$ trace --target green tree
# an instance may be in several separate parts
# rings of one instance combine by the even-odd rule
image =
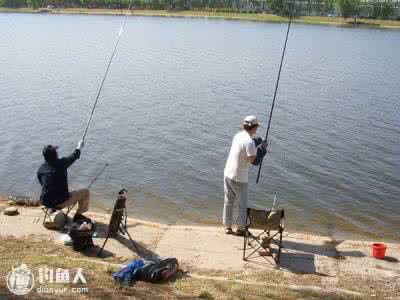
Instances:
[[[381,11],[380,18],[385,19],[387,19],[394,14],[394,6],[391,0],[389,0],[382,3],[382,6]]]
[[[127,9],[128,7],[129,9],[130,0],[123,0],[118,2],[121,2],[122,7]]]
[[[267,0],[267,1],[269,8],[272,12],[272,13],[280,16],[284,16],[286,17],[290,16],[291,12],[292,6],[294,2],[290,1],[282,0]],[[294,11],[293,15],[296,15],[296,9],[297,8],[293,7]]]
[[[27,4],[28,6],[34,8],[32,9],[36,9],[40,7],[41,7],[41,0],[27,0]]]
[[[26,0],[0,0],[0,7],[4,7],[15,8],[24,7],[28,4],[26,4]]]
[[[88,0],[80,0],[80,4],[81,6],[86,8],[87,6],[88,8]]]
[[[379,0],[375,0],[372,4],[371,11],[371,17],[375,19],[377,19],[379,18],[381,13],[380,14],[381,8],[381,4]]]
[[[342,16],[345,20],[346,22],[346,19],[352,17],[354,18],[354,22],[356,22],[356,20],[360,11],[360,0],[337,0],[337,4],[340,12]]]
[[[322,9],[324,14],[329,14],[334,12],[335,10],[335,0],[328,0],[324,1],[323,5],[323,9]]]

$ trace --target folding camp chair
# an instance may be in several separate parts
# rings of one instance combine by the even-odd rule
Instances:
[[[271,256],[279,266],[282,246],[282,239],[285,223],[285,218],[284,209],[267,211],[254,209],[250,208],[247,208],[247,217],[244,240],[243,256],[243,260],[246,261],[251,258],[262,256],[262,257]],[[258,229],[262,231],[254,235],[249,229]],[[246,255],[246,251],[251,253]]]
[[[126,205],[127,195],[128,191],[125,189],[121,189],[118,194],[118,197],[113,210],[108,228],[108,232],[105,240],[101,248],[98,253],[99,258],[107,242],[110,237],[116,237],[120,234],[124,236],[127,235],[131,243],[138,253],[140,253],[140,251],[136,244],[133,240],[128,231],[127,226],[127,218],[128,220]]]
[[[45,224],[47,219],[49,219],[51,222],[50,216],[56,212],[59,211],[63,214],[65,218],[67,218],[69,213],[73,209],[76,204],[76,203],[73,204],[64,208],[52,208],[44,206],[41,207],[41,208],[44,213],[43,225]],[[66,211],[66,212],[64,211],[65,209]]]

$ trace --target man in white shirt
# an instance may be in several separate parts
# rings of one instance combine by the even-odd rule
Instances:
[[[251,164],[256,164],[260,162],[266,153],[266,149],[267,143],[261,142],[261,138],[253,138],[259,126],[257,118],[251,115],[244,118],[242,125],[244,130],[241,131],[234,136],[224,172],[224,199],[223,222],[226,234],[233,234],[232,228],[233,210],[234,203],[237,198],[239,205],[239,209],[238,228],[235,234],[240,236],[244,235],[246,219],[248,194],[248,170]],[[257,140],[259,145],[256,145],[255,140]]]

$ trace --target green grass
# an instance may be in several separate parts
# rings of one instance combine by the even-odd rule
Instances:
[[[106,268],[106,272],[109,274],[111,274],[118,271],[118,267],[114,266],[115,265],[108,264]]]
[[[10,8],[0,7],[0,12],[4,12],[8,13],[6,12],[15,13],[29,13],[36,12],[33,9],[29,8]]]
[[[135,15],[150,16],[181,17],[202,17],[235,20],[267,22],[286,22],[288,18],[285,18],[270,14],[250,13],[212,12],[214,11],[183,11],[173,12],[162,10],[136,10],[131,14]],[[309,24],[336,25],[337,26],[370,26],[388,28],[400,28],[400,21],[384,20],[358,19],[356,20],[363,24],[357,25],[351,25],[352,19],[348,19],[347,22],[341,17],[304,16],[294,19],[294,22]],[[63,9],[55,9],[51,11],[54,13],[66,13],[89,14],[125,14],[127,10],[99,9],[73,8],[67,8]],[[38,12],[29,8],[14,9],[4,8],[0,8],[0,12]]]
[[[199,279],[183,278],[174,284],[179,290],[186,294],[197,295],[202,299],[261,299],[291,300],[298,299],[317,299],[340,300],[360,300],[365,298],[358,297],[339,294],[335,294],[308,290],[292,290],[283,285],[280,287],[270,287],[259,285],[245,284],[232,281],[221,282],[219,281],[208,279]]]

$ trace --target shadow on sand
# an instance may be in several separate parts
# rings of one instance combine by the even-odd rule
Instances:
[[[110,239],[114,239],[118,241],[121,245],[131,250],[134,254],[143,259],[150,261],[157,261],[160,259],[158,255],[141,243],[134,240],[134,236],[132,242],[127,236],[120,233],[115,236],[111,236]],[[108,231],[108,224],[100,223],[96,223],[96,230],[98,238],[106,238]],[[90,249],[81,253],[89,256],[93,256],[97,257],[103,243],[101,241],[100,245],[96,245]],[[115,254],[107,250],[107,243],[101,254],[100,258],[104,258],[109,257]]]
[[[316,270],[315,259],[315,255],[328,257],[337,260],[343,260],[347,257],[365,257],[364,253],[360,251],[338,251],[337,246],[343,242],[334,240],[326,242],[322,245],[315,245],[303,243],[295,241],[285,241],[284,239],[280,264],[279,266],[275,264],[271,257],[257,257],[254,259],[249,259],[248,263],[267,266],[273,266],[277,268],[282,268],[297,274],[313,274],[325,277],[332,277],[331,275],[319,272]]]

